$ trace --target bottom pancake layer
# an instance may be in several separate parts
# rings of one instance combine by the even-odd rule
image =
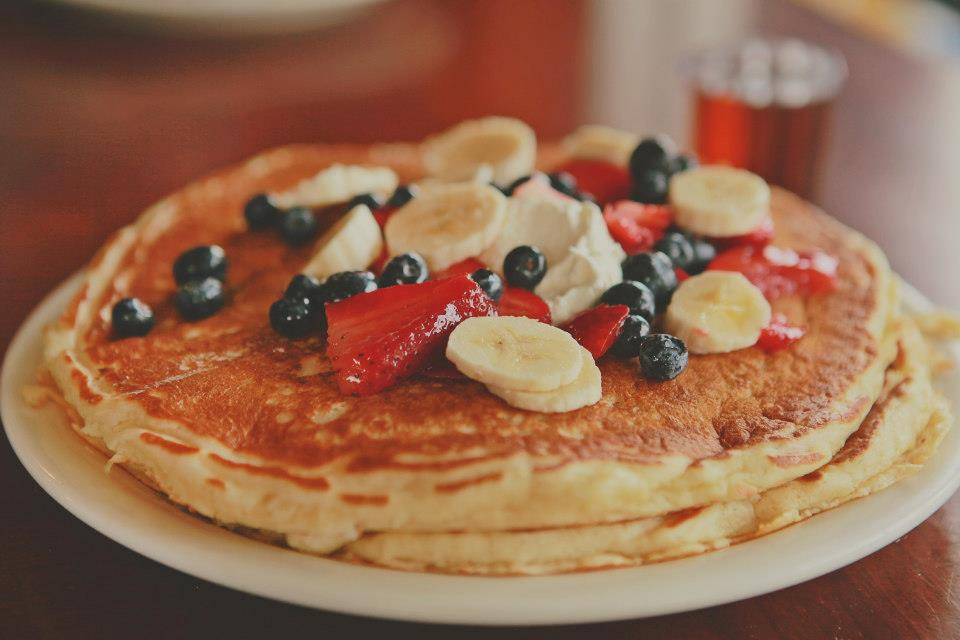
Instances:
[[[495,532],[387,532],[368,534],[346,546],[338,556],[344,559],[407,570],[496,575],[511,574],[540,574],[642,564],[706,552],[769,533],[843,503],[876,492],[915,472],[933,453],[952,422],[948,405],[932,388],[928,347],[911,320],[905,320],[900,330],[898,358],[887,370],[883,392],[861,425],[829,463],[810,474],[765,491],[753,499],[717,503],[658,516],[610,524]]]

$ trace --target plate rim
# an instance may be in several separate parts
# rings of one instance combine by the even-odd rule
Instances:
[[[140,555],[187,574],[226,587],[293,604],[342,613],[416,622],[494,626],[571,624],[621,620],[689,611],[728,603],[790,587],[851,564],[903,536],[939,509],[960,486],[960,434],[952,428],[934,457],[917,474],[885,490],[825,512],[792,527],[725,549],[689,558],[636,567],[557,576],[485,577],[418,573],[352,565],[260,543],[180,512],[167,501],[127,476],[124,485],[135,484],[178,520],[170,521],[191,529],[198,523],[209,529],[186,541],[147,529],[146,520],[120,517],[119,508],[91,503],[82,489],[64,485],[52,469],[50,455],[30,439],[29,428],[20,422],[22,412],[31,412],[18,392],[29,363],[23,362],[40,342],[43,329],[57,314],[84,277],[82,270],[61,283],[32,310],[18,329],[5,354],[0,380],[0,414],[8,440],[21,464],[48,495],[85,524]],[[776,558],[777,547],[798,537],[820,552],[802,566],[778,571],[764,571],[732,581],[730,573],[722,573],[721,582],[711,582],[710,570],[741,568],[744,556]],[[833,520],[857,524],[857,518],[844,517],[898,493],[909,494],[924,490],[908,504],[902,501],[883,512],[884,527],[871,524],[854,543],[832,546],[821,538]],[[682,595],[648,587],[647,582],[675,578],[676,573],[693,575],[697,580]],[[933,304],[906,282],[902,288],[906,305],[919,310],[930,309]],[[283,564],[266,581],[260,565],[252,574],[242,569],[264,559]],[[621,597],[604,600],[600,595],[622,595],[625,588],[640,596],[646,586],[655,600],[654,604]],[[125,492],[130,488],[117,486],[116,478],[103,474],[105,490]],[[960,345],[949,345],[953,357],[960,360]],[[223,553],[243,549],[237,561]],[[952,405],[960,404],[959,396],[950,398]],[[83,465],[80,461],[65,460],[67,464]],[[306,584],[314,590],[297,591]]]

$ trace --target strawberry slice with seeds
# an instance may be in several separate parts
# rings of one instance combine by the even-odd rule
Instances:
[[[497,308],[498,315],[505,316],[519,316],[531,318],[547,324],[551,324],[551,315],[548,304],[537,295],[525,289],[506,286]]]
[[[604,355],[617,339],[630,309],[625,305],[600,305],[579,315],[567,324],[562,327],[576,339],[579,344],[591,352],[595,360]]]
[[[575,159],[562,166],[557,170],[568,173],[575,178],[578,190],[592,195],[601,206],[617,200],[624,200],[629,197],[631,188],[631,179],[628,169],[611,163],[599,160]]]
[[[673,213],[669,206],[646,204],[626,199],[608,204],[604,207],[603,216],[610,234],[622,247],[627,254],[631,255],[643,251],[649,251],[673,221]]]
[[[471,257],[456,263],[448,267],[444,270],[434,275],[434,279],[438,279],[461,275],[469,275],[476,271],[485,267],[484,263],[476,258]]]
[[[774,313],[767,327],[763,328],[758,339],[757,346],[766,352],[770,352],[782,349],[787,347],[801,339],[805,334],[805,328],[793,325],[791,325],[785,315],[781,313]]]
[[[752,231],[746,234],[738,236],[725,238],[715,238],[711,239],[711,243],[715,245],[720,251],[739,246],[748,245],[759,247],[764,247],[772,242],[774,235],[774,226],[771,218],[767,217],[759,226]]]
[[[740,272],[763,292],[766,297],[771,300],[787,295],[798,293],[806,295],[830,292],[836,287],[837,258],[820,251],[801,252],[771,246],[757,247],[750,244],[730,249],[718,255],[709,265],[709,269]]]
[[[344,394],[367,395],[378,392],[415,373],[438,357],[449,334],[465,318],[495,314],[493,303],[478,285],[465,275],[418,284],[390,287],[326,305],[328,328],[327,354],[335,370],[339,388]]]

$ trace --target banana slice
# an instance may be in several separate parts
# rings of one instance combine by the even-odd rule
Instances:
[[[426,261],[431,271],[436,272],[467,258],[477,256],[495,241],[504,223],[506,199],[501,192],[492,186],[468,183],[432,187],[395,212],[387,221],[384,231],[389,253],[395,255],[410,252],[419,253]]]
[[[639,141],[639,137],[635,134],[600,125],[583,125],[563,140],[563,146],[569,155],[575,158],[606,161],[617,165],[626,166],[632,153]]]
[[[271,195],[273,200],[280,208],[290,208],[295,206],[320,207],[347,201],[357,195],[367,193],[375,193],[386,196],[392,194],[398,185],[398,178],[394,171],[385,167],[369,167],[335,164],[300,182],[289,190]]]
[[[489,117],[465,121],[440,134],[428,138],[421,144],[420,151],[423,164],[430,176],[449,181],[462,181],[471,179],[482,165],[489,165],[493,171],[493,179],[497,184],[506,185],[520,177],[532,173],[536,158],[536,138],[532,129],[520,120],[502,117]]]
[[[467,319],[456,327],[449,337],[446,355],[461,373],[482,383],[502,389],[517,391],[551,391],[572,383],[579,375],[583,365],[580,345],[564,330],[524,317],[477,317]]]
[[[317,241],[317,251],[302,272],[322,280],[336,272],[366,269],[380,254],[383,248],[383,241],[380,228],[370,209],[365,205],[361,204],[354,207],[346,214]]]
[[[771,307],[758,288],[741,274],[735,272],[709,271],[685,280],[674,293],[666,312],[665,323],[667,331],[685,342],[690,352],[700,354],[728,352],[752,346],[757,342],[762,329],[768,325],[771,315]]]
[[[770,189],[766,182],[758,176],[747,171],[724,166],[706,166],[675,174],[671,179],[669,187],[669,200],[674,209],[676,224],[692,232],[714,237],[725,237],[741,235],[751,232],[769,215]]]
[[[537,392],[519,391],[488,385],[488,390],[502,399],[512,406],[526,410],[550,413],[557,413],[570,411],[594,404],[600,400],[602,396],[601,373],[589,351],[581,347],[581,371],[573,381],[554,390]]]

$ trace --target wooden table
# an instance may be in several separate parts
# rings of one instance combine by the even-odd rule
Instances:
[[[295,140],[367,140],[416,137],[465,116],[496,111],[523,116],[549,137],[561,134],[577,121],[578,106],[566,96],[581,85],[578,70],[582,40],[580,0],[514,3],[507,0],[403,0],[352,23],[322,32],[272,38],[212,41],[137,32],[59,9],[5,4],[0,13],[0,143],[0,261],[0,300],[0,349],[5,349],[20,321],[51,287],[83,264],[107,234],[165,192],[206,171],[270,145]],[[508,638],[960,638],[960,605],[956,591],[960,537],[960,497],[900,541],[847,568],[788,590],[734,604],[663,618],[564,628],[451,628],[362,619],[284,605],[209,584],[152,562],[100,535],[62,509],[30,479],[4,441],[0,451],[0,638],[215,637],[270,637],[308,633],[325,637]],[[384,59],[414,28],[421,43],[384,75]],[[382,42],[374,53],[349,47],[357,39]],[[542,11],[551,12],[551,30],[537,30]],[[340,64],[349,64],[350,78],[338,72]],[[783,562],[804,562],[785,555]]]

